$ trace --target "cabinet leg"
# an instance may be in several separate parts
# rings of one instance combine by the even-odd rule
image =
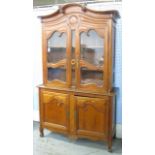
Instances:
[[[108,142],[108,152],[112,152],[112,140],[111,138]]]
[[[75,141],[77,140],[77,136],[73,135],[70,135],[69,137],[70,141],[76,142]]]
[[[113,138],[116,139],[116,134],[115,132]]]
[[[40,127],[40,137],[44,137],[44,132],[43,128]]]

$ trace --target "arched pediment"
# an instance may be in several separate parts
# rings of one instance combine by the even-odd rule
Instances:
[[[41,16],[38,16],[42,19],[47,19],[57,15],[60,16],[65,14],[74,13],[87,13],[91,15],[95,15],[94,16],[97,14],[102,16],[103,15],[108,16],[108,15],[114,18],[119,18],[119,14],[117,10],[107,10],[101,11],[93,10],[84,5],[79,4],[75,3],[70,3],[72,4],[60,5],[58,9],[50,14]]]

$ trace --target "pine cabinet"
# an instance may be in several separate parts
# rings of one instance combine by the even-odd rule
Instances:
[[[42,28],[42,46],[43,68],[43,84],[39,86],[40,116],[40,133],[43,137],[43,129],[46,128],[52,131],[62,133],[67,135],[71,138],[86,138],[94,140],[102,140],[107,142],[109,151],[111,150],[112,144],[112,139],[115,133],[115,92],[113,87],[114,81],[114,62],[115,32],[115,28],[116,20],[119,16],[118,12],[113,10],[105,11],[94,11],[78,4],[68,4],[60,7],[58,10],[51,14],[45,16],[41,16]]]

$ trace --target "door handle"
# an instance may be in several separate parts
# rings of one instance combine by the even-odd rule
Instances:
[[[72,59],[71,62],[72,65],[75,65],[76,62],[75,59]]]
[[[71,62],[72,65],[76,65],[75,64],[79,65],[79,59],[72,59]]]

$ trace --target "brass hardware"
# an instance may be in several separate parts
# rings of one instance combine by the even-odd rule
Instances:
[[[79,65],[79,59],[75,60],[76,59],[72,59],[71,62],[72,65],[76,65],[75,64]]]
[[[72,59],[71,62],[72,65],[75,65],[76,61],[75,63],[75,59]]]

